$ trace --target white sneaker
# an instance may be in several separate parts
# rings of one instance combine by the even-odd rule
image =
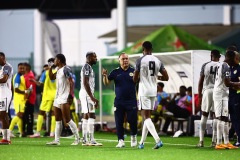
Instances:
[[[77,140],[76,140],[70,145],[79,145],[80,141],[79,139]]]
[[[12,138],[17,137],[12,133],[14,132],[10,132],[10,137]]]
[[[131,147],[136,147],[137,145],[137,136],[136,135],[132,135],[131,138]]]
[[[47,141],[46,145],[60,145],[60,142],[58,141],[52,140],[54,141],[48,142]]]
[[[125,147],[125,144],[123,140],[121,139],[120,138],[118,145],[117,143],[116,148],[121,148]]]
[[[90,146],[102,146],[102,143],[99,143],[94,140],[92,140],[87,144]]]
[[[174,137],[178,137],[183,134],[183,131],[179,130],[176,132],[175,133],[173,136]]]
[[[88,146],[89,145],[88,141],[83,139],[82,142],[82,146]]]

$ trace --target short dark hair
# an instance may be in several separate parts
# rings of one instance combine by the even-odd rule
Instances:
[[[64,55],[62,54],[57,54],[56,57],[57,58],[59,59],[61,63],[66,64],[66,59]]]
[[[90,56],[91,55],[95,54],[95,52],[91,51],[90,51],[86,53],[86,57]]]
[[[180,85],[180,89],[184,89],[187,90],[186,86],[182,85],[181,87]]]
[[[2,52],[0,52],[0,56],[4,57],[5,59],[5,54]]]
[[[189,92],[192,92],[192,87],[191,86],[187,88],[188,93]]]
[[[163,88],[164,88],[164,83],[160,82],[158,82],[157,85]]]
[[[126,54],[125,52],[121,52],[119,55],[119,59],[121,56],[121,55]]]
[[[230,59],[234,59],[235,55],[236,57],[236,52],[232,50],[228,50],[226,53],[226,57]]]
[[[49,57],[48,62],[54,62],[54,58],[50,58]]]
[[[26,62],[22,64],[27,67],[27,69],[28,67],[30,71],[31,69],[31,65],[29,63]]]
[[[24,65],[21,61],[19,64],[18,62],[18,67],[22,65]]]
[[[230,45],[232,46],[227,47],[226,52],[231,50],[232,51],[238,51],[237,47],[234,45]]]
[[[216,58],[220,58],[221,55],[219,50],[214,49],[214,50],[211,51],[211,55]]]
[[[152,49],[152,43],[149,41],[145,41],[144,43],[143,41],[142,47],[148,50]]]

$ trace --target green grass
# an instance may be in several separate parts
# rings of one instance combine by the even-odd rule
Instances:
[[[174,138],[165,136],[161,138],[165,146],[157,150],[153,150],[154,142],[153,138],[149,135],[145,144],[145,148],[142,150],[135,148],[130,148],[130,136],[126,136],[125,142],[126,148],[115,148],[117,143],[115,134],[109,133],[98,132],[94,134],[98,142],[104,143],[102,147],[85,146],[73,146],[69,145],[73,142],[73,138],[61,138],[61,146],[45,146],[46,142],[52,141],[54,138],[12,138],[12,145],[0,145],[0,159],[5,160],[13,159],[22,160],[62,160],[75,160],[73,159],[89,160],[155,160],[217,160],[221,159],[226,160],[230,159],[233,160],[239,160],[240,154],[239,149],[231,150],[216,150],[210,147],[211,139],[207,137],[205,139],[205,148],[196,148],[195,146],[198,141],[198,137],[184,137]],[[138,141],[140,140],[140,136],[138,136]]]

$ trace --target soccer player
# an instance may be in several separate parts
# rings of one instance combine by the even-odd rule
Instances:
[[[149,131],[155,140],[156,144],[154,145],[153,149],[157,149],[163,146],[163,144],[159,137],[157,133],[154,125],[151,119],[151,112],[154,108],[155,100],[157,93],[157,79],[164,81],[168,81],[169,77],[167,72],[162,62],[156,57],[152,55],[152,46],[151,42],[147,41],[146,41],[142,44],[143,52],[143,56],[136,60],[136,67],[134,73],[133,80],[136,84],[139,80],[138,98],[139,96],[139,109],[142,110],[142,114],[143,114],[145,119],[144,122],[142,129],[142,135],[138,148],[143,150],[144,146],[144,142],[147,136],[148,132]],[[159,71],[162,75],[163,76],[158,76]]]
[[[123,128],[125,114],[126,115],[127,121],[130,125],[131,133],[131,147],[133,147],[137,146],[137,123],[138,113],[136,95],[136,88],[135,83],[134,83],[132,78],[133,76],[134,68],[130,66],[129,61],[128,55],[125,53],[121,53],[119,56],[119,60],[120,66],[112,71],[108,76],[107,71],[108,70],[104,69],[102,71],[103,78],[103,82],[106,86],[107,85],[113,80],[115,85],[115,95],[116,95],[114,103],[115,110],[114,111],[115,120],[117,132],[118,139],[118,143],[115,147],[120,148],[125,147],[124,138],[124,126]]]
[[[61,121],[63,120],[69,125],[71,130],[75,137],[75,141],[70,145],[78,145],[80,140],[78,139],[80,139],[77,126],[76,125],[70,117],[70,112],[69,101],[72,101],[73,97],[74,96],[70,93],[73,93],[73,87],[72,72],[70,67],[66,65],[66,59],[64,55],[62,54],[57,54],[54,61],[54,65],[58,67],[57,69],[58,69],[56,73],[53,73],[52,68],[52,66],[49,70],[49,75],[51,80],[55,80],[56,78],[56,94],[54,102],[54,112],[56,120],[55,135],[55,139],[51,142],[45,143],[48,145],[60,145],[60,140],[61,128],[62,126]]]
[[[82,145],[99,146],[103,145],[102,144],[95,141],[94,136],[94,125],[96,116],[95,115],[95,110],[96,108],[97,110],[99,101],[94,97],[95,79],[95,75],[91,65],[93,65],[97,63],[97,57],[95,52],[89,51],[91,52],[87,52],[86,57],[86,62],[84,66],[82,67],[81,72],[81,88],[79,94],[80,99],[81,103],[83,116],[82,121],[82,132],[83,136]],[[88,133],[90,138],[88,142],[88,140]]]
[[[214,110],[213,93],[213,89],[215,80],[215,76],[217,68],[218,63],[219,65],[219,60],[221,56],[219,51],[217,50],[212,50],[211,53],[211,61],[203,64],[201,68],[200,77],[198,87],[199,103],[201,103],[201,107],[202,113],[200,125],[199,136],[199,142],[197,146],[198,147],[204,147],[204,137],[206,126],[207,121],[210,110],[213,116],[214,112]],[[217,121],[214,117],[213,122],[213,131],[212,142],[211,146],[214,147],[215,147],[216,143],[216,129]]]
[[[225,58],[224,62],[220,62],[218,65],[216,73],[214,88],[213,93],[214,106],[215,114],[217,121],[217,143],[215,147],[215,149],[226,149],[226,148],[230,149],[239,148],[234,146],[229,142],[229,139],[228,134],[229,132],[229,125],[228,121],[229,111],[228,109],[229,89],[228,87],[232,87],[236,89],[240,89],[240,83],[238,82],[234,82],[230,81],[230,72],[231,74],[230,67],[231,65],[231,67],[239,63],[239,54],[236,52],[231,50],[226,52]],[[224,139],[224,144],[222,144],[222,134]]]
[[[8,109],[11,102],[12,97],[11,82],[13,74],[13,69],[11,65],[7,62],[6,61],[5,54],[2,52],[0,52],[0,63],[1,67],[0,74],[0,120],[2,123],[2,135],[3,137],[1,141],[0,140],[0,144],[11,144],[10,137],[10,130],[8,129],[9,125],[8,114]]]
[[[39,86],[43,86],[42,102],[41,103],[38,116],[37,123],[37,129],[36,133],[30,136],[30,138],[39,138],[40,136],[40,130],[41,132],[44,116],[45,114],[51,112],[51,126],[50,137],[54,137],[55,126],[56,122],[55,117],[53,111],[53,105],[54,99],[56,92],[56,82],[55,80],[51,80],[49,76],[49,68],[42,73],[40,78],[39,81],[37,81],[33,79],[31,80],[34,82]],[[49,60],[48,58],[48,64],[50,68],[54,63],[54,58],[50,58]],[[56,73],[57,70],[53,67],[52,70],[53,73]]]
[[[25,80],[23,75],[25,74],[25,68],[23,64],[24,63],[19,63],[18,66],[18,73],[15,74],[13,78],[14,94],[14,98],[13,98],[15,113],[16,115],[12,120],[9,128],[12,133],[12,129],[13,130],[15,125],[17,124],[18,126],[19,131],[20,135],[18,136],[22,137],[23,133],[23,122],[22,120],[25,108],[25,105],[30,92],[30,90],[26,88],[26,85]]]

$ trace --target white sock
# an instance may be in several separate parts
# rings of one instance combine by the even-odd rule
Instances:
[[[213,119],[212,130],[213,128],[212,137],[212,142],[216,142],[217,138],[217,121],[218,123],[217,119]]]
[[[7,140],[7,129],[2,129],[2,131],[3,139]]]
[[[87,137],[88,138],[87,136],[88,132],[88,126],[87,128],[88,124],[88,120],[86,119],[82,119],[82,133],[83,139],[87,141]]]
[[[78,129],[75,123],[74,123],[72,119],[66,124],[68,124],[72,132],[75,136],[75,140],[79,140],[79,136]]]
[[[88,121],[88,132],[90,137],[90,141],[94,140],[94,127],[95,119],[91,118],[89,118]]]
[[[203,141],[206,127],[206,124],[208,117],[202,115],[201,117],[200,126],[199,135],[200,141]]]
[[[223,135],[224,140],[224,144],[228,144],[229,142],[229,126],[228,122],[224,122]]]
[[[143,142],[143,145],[145,141],[148,134],[148,131],[145,121],[142,128],[142,134],[141,139],[139,143],[140,144],[142,144]]]
[[[157,143],[161,140],[160,139],[157,133],[154,125],[151,119],[149,118],[147,119],[146,119],[144,123],[146,123],[147,128],[148,130],[151,134],[155,140],[156,144]]]
[[[62,124],[61,121],[56,121],[55,134],[55,141],[60,141],[60,136],[62,128]]]
[[[11,138],[10,134],[11,136],[11,132],[8,128],[7,131],[7,140],[10,141],[10,136]]]
[[[220,120],[218,120],[217,125],[217,143],[218,145],[222,144],[222,137],[224,125],[224,122]]]

